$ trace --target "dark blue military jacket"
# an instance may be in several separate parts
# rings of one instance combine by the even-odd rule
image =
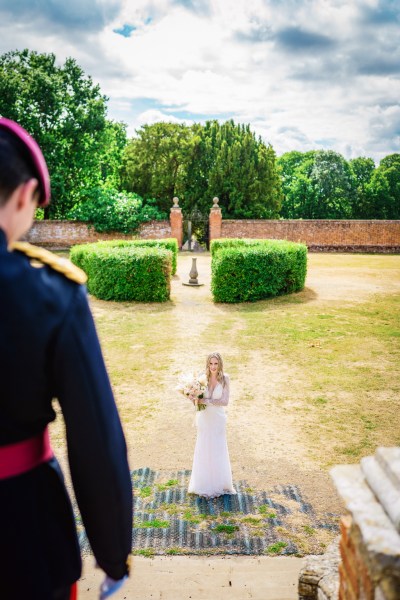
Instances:
[[[56,417],[51,400],[58,398],[65,419],[70,469],[76,497],[90,543],[98,563],[111,578],[118,579],[127,573],[126,561],[131,549],[132,519],[132,490],[125,441],[87,299],[85,288],[47,266],[33,265],[26,255],[18,251],[8,252],[5,233],[0,228],[0,446],[22,441],[38,434]],[[57,461],[53,459],[27,473],[0,481],[0,597],[9,600],[46,600],[52,598],[52,589],[77,581],[81,572],[81,561],[71,506]]]

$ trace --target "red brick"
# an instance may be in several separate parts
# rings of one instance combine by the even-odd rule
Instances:
[[[217,207],[218,208],[212,208],[210,212],[209,219],[209,237],[210,241],[223,237],[222,234],[222,214],[221,209]]]
[[[342,563],[339,566],[339,575],[340,579],[339,588],[339,600],[359,600],[353,589],[347,577],[346,572]]]
[[[335,249],[353,251],[367,250],[384,252],[386,248],[391,251],[400,252],[400,221],[333,220],[225,220],[222,222],[221,237],[234,238],[253,238],[286,239],[292,241],[305,243],[312,250]]]
[[[359,591],[359,583],[358,568],[357,559],[355,555],[354,550],[344,545],[342,538],[340,541],[340,552],[342,561],[343,571],[345,575],[346,584],[351,588],[353,592],[355,597],[358,597]]]
[[[170,237],[175,237],[177,240],[179,249],[183,248],[182,247],[183,241],[183,217],[181,209],[178,207],[172,207],[170,213],[170,226],[171,230]]]
[[[25,238],[29,242],[43,246],[68,248],[76,244],[94,242],[101,240],[126,239],[159,239],[171,237],[171,227],[169,221],[152,221],[142,224],[137,235],[128,234],[126,235],[119,232],[101,233],[96,232],[94,228],[89,226],[85,223],[70,221],[51,221],[35,221],[31,229],[28,233]]]
[[[352,518],[350,515],[346,515],[341,517],[339,525],[340,525],[340,530],[343,542],[346,546],[348,543],[349,533],[352,523]]]

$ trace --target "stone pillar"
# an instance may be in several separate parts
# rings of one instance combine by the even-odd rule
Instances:
[[[179,206],[179,201],[178,197],[173,197],[173,206],[170,210],[171,237],[177,238],[179,249],[182,249],[183,239],[183,217],[181,208]]]
[[[341,562],[339,566],[339,600],[398,600],[400,596],[400,448],[378,448],[374,456],[362,458],[360,465],[347,465],[334,467],[331,472],[335,484],[346,505],[347,515],[342,518],[340,525],[341,532],[340,545]]]
[[[209,240],[210,242],[214,239],[222,238],[222,213],[220,208],[218,205],[219,200],[216,196],[213,199],[213,206],[210,211],[209,220]]]

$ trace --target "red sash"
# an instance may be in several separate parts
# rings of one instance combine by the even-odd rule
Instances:
[[[32,438],[10,445],[0,447],[0,479],[7,479],[28,472],[41,464],[50,460],[53,456],[53,452],[50,443],[48,428],[46,427],[42,433]]]

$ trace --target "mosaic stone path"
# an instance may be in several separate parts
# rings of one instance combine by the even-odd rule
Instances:
[[[134,518],[132,536],[133,553],[148,556],[155,554],[239,554],[246,555],[273,554],[300,555],[311,553],[323,553],[327,545],[337,531],[338,515],[327,513],[322,520],[317,518],[312,506],[304,501],[298,487],[291,485],[277,486],[267,492],[253,489],[244,481],[233,482],[238,495],[227,495],[209,500],[187,493],[190,471],[158,472],[144,468],[132,472],[132,481],[134,489]],[[78,511],[76,517],[82,553],[90,553],[90,547]]]

